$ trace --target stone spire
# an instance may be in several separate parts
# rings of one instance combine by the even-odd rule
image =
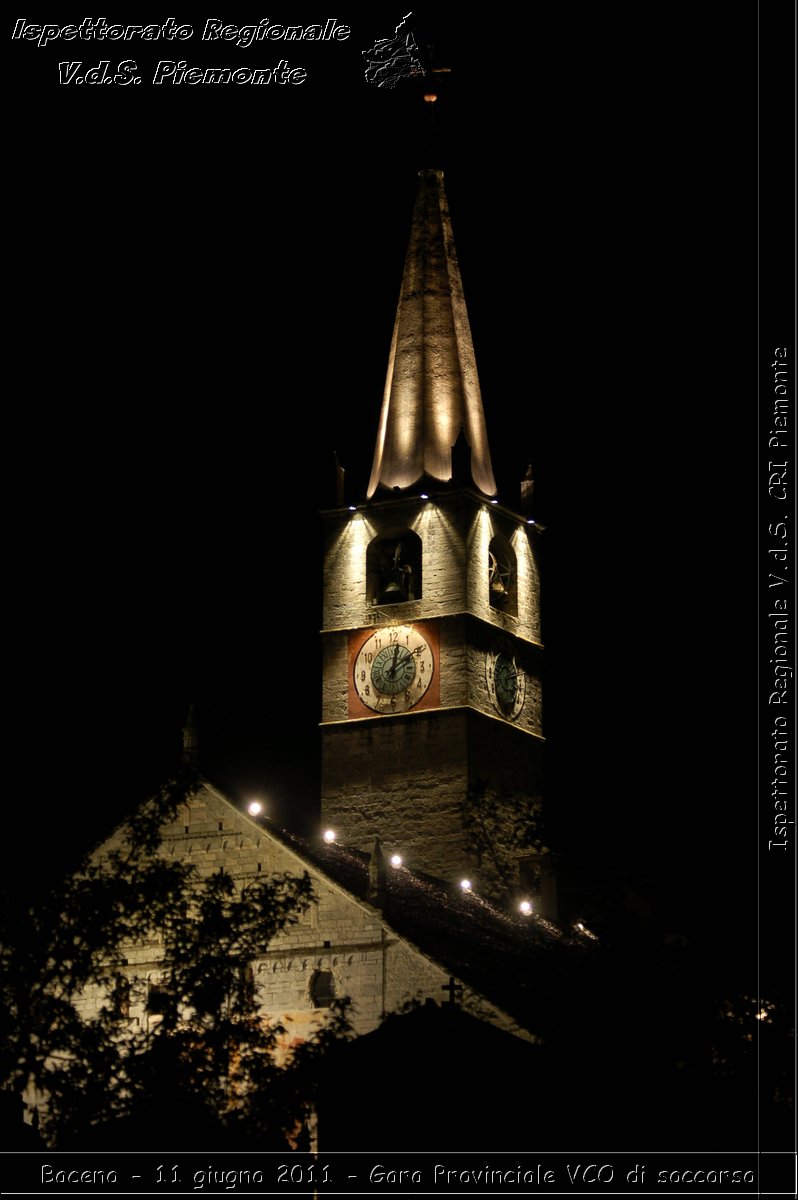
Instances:
[[[183,745],[182,758],[184,763],[191,766],[196,767],[198,763],[198,733],[194,703],[189,705],[187,717],[182,732]]]
[[[409,488],[425,476],[444,483],[452,478],[452,450],[462,430],[471,453],[471,480],[483,494],[492,496],[496,493],[474,353],[441,170],[421,170],[418,191],[393,335],[373,467],[367,495],[371,498],[380,484],[392,489]]]

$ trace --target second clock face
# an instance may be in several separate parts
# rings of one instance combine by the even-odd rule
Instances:
[[[354,660],[353,679],[355,690],[362,703],[377,713],[403,712],[411,708],[424,697],[432,681],[434,673],[434,657],[431,647],[422,634],[411,626],[400,625],[382,628],[374,631],[361,646]]]
[[[513,720],[519,715],[524,703],[526,687],[525,673],[519,662],[512,643],[506,639],[496,640],[486,657],[486,684],[490,698],[494,706],[501,715]]]

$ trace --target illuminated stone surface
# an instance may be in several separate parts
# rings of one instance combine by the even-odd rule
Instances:
[[[251,966],[263,1018],[283,1022],[287,1047],[310,1036],[326,1016],[314,1003],[315,972],[330,972],[335,994],[353,999],[355,1033],[376,1029],[382,1015],[415,1000],[441,1000],[451,977],[462,983],[459,1004],[482,1019],[522,1036],[533,1036],[538,1025],[535,977],[539,954],[569,939],[541,917],[498,911],[480,897],[480,865],[462,821],[468,790],[486,782],[501,796],[538,797],[542,789],[541,648],[537,531],[502,506],[485,502],[496,493],[471,338],[440,171],[424,171],[420,183],[394,333],[369,496],[384,484],[389,496],[353,510],[343,506],[325,514],[322,730],[322,822],[319,838],[307,844],[244,813],[207,782],[164,831],[163,856],[193,864],[201,878],[228,870],[238,886],[285,872],[309,872],[316,901],[297,923],[287,925]],[[350,712],[351,647],[381,625],[434,625],[437,659],[436,708],[352,719]],[[369,572],[369,551],[381,538],[417,544],[414,597],[380,608]],[[486,660],[497,638],[511,645],[526,676],[525,704],[510,722],[497,713],[486,684]],[[125,972],[130,982],[130,1019],[139,1028],[151,1021],[146,995],[159,984],[163,948],[157,937],[127,949]],[[512,607],[491,605],[490,556],[499,539],[514,563]],[[369,888],[368,858],[378,837],[388,856],[401,851],[404,867],[386,874],[379,889]],[[400,492],[423,479],[450,482],[453,449],[462,431],[471,451],[457,444],[455,488],[441,490],[425,482],[429,500]],[[94,986],[83,996],[83,1012],[95,1016],[104,1001],[104,990]],[[120,845],[118,832],[99,849],[98,858]],[[475,891],[465,895],[456,885],[467,872]],[[320,833],[330,826],[337,841],[326,846]]]
[[[204,879],[224,868],[239,885],[285,873],[311,875],[316,901],[296,923],[287,925],[252,964],[256,993],[264,1018],[283,1021],[288,1042],[308,1038],[325,1018],[324,1009],[313,1008],[311,982],[316,970],[331,971],[336,995],[352,998],[355,1033],[361,1034],[376,1028],[383,1014],[426,996],[441,1001],[442,989],[453,969],[462,974],[460,962],[442,963],[435,950],[425,951],[402,935],[387,916],[367,900],[368,857],[356,857],[344,848],[305,843],[269,828],[238,809],[221,792],[206,782],[170,823],[164,824],[160,854],[167,859],[191,863]],[[462,944],[467,948],[482,937],[489,947],[506,937],[526,955],[560,936],[544,928],[526,934],[511,917],[485,910],[471,913],[442,890],[417,882],[410,873],[390,872],[387,910],[401,923],[401,911],[419,912],[428,923],[440,908],[440,929],[453,937],[456,921],[462,923]],[[163,944],[157,935],[150,940],[125,947],[125,973],[131,983],[131,1022],[144,1029],[154,1019],[147,1011],[147,993],[160,979]],[[465,984],[462,1005],[509,1032],[528,1036],[523,1027],[497,1004],[488,1002],[478,988]],[[86,990],[79,1007],[87,1018],[98,1014],[106,998],[105,989],[94,986]],[[95,851],[95,863],[124,846],[121,828]],[[472,922],[488,923],[478,935]]]
[[[375,504],[354,518],[343,510],[325,514],[322,724],[322,820],[336,828],[345,844],[369,851],[376,836],[401,849],[407,865],[455,881],[466,871],[477,877],[480,869],[462,822],[462,809],[470,788],[485,780],[511,795],[538,796],[542,793],[542,719],[539,575],[536,561],[537,533],[501,506],[488,505],[471,491],[444,491],[424,503],[412,496]],[[349,647],[353,632],[361,629],[363,642],[373,627],[393,622],[409,624],[435,620],[439,634],[439,712],[410,711],[402,715],[349,720]],[[423,590],[418,600],[381,607],[370,602],[365,562],[372,538],[399,534],[411,528],[421,540]],[[526,671],[526,702],[512,723],[496,713],[486,682],[486,657],[496,637],[511,638]],[[499,535],[513,546],[516,563],[517,614],[513,616],[489,604],[489,545]]]
[[[368,497],[373,496],[380,484],[390,489],[410,487],[424,476],[446,483],[452,478],[452,449],[462,428],[471,451],[472,481],[483,494],[491,496],[496,492],[472,341],[441,170],[420,171],[420,180],[392,341],[385,389]]]

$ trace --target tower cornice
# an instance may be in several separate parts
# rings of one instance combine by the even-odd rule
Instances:
[[[447,504],[467,496],[475,504],[524,526],[530,531],[539,534],[545,531],[546,526],[525,514],[512,509],[470,488],[459,488],[455,490],[406,491],[377,497],[358,504],[343,505],[319,510],[322,520],[331,520],[350,517],[357,513],[364,515],[392,508],[410,507],[425,504]]]

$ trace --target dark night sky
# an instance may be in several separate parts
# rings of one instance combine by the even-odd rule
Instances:
[[[79,52],[8,42],[19,100],[11,130],[13,294],[10,347],[20,373],[7,406],[9,725],[6,747],[12,828],[36,828],[36,862],[51,869],[105,829],[170,768],[189,698],[199,705],[203,771],[237,799],[258,791],[288,825],[318,796],[320,520],[329,454],[337,449],[358,500],[369,468],[423,138],[419,97],[411,83],[390,93],[364,83],[360,53],[404,15],[399,9],[369,21],[335,10],[354,27],[349,43],[293,47],[288,57],[311,71],[301,89],[151,88],[148,67],[171,49],[143,50],[145,82],[139,89],[58,87],[56,62]],[[579,15],[495,8],[475,19],[416,9],[415,27],[452,71],[437,111],[447,185],[501,498],[512,507],[526,462],[534,462],[544,534],[550,813],[560,849],[656,880],[666,920],[712,928],[733,898],[745,951],[753,891],[753,403],[747,378],[750,98],[741,81],[748,31],[705,24],[677,29],[585,6]],[[197,36],[180,54],[192,63],[271,65],[273,49],[204,48]],[[320,14],[291,10],[291,22],[308,23]]]

